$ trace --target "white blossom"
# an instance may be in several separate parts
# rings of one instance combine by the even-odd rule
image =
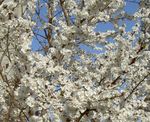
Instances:
[[[150,58],[149,47],[149,40],[150,36],[149,31],[149,6],[142,0],[139,5],[139,9],[133,15],[129,15],[124,9],[127,2],[120,0],[115,0],[111,1],[105,0],[54,0],[48,1],[32,0],[22,1],[24,0],[15,1],[5,0],[0,3],[0,77],[0,121],[16,121],[47,122],[51,121],[58,122],[82,122],[93,121],[97,122],[102,121],[113,122],[128,122],[137,121],[140,117],[142,121],[147,122],[150,120],[150,101],[150,87],[149,78],[150,74],[149,69]],[[108,23],[112,25],[114,29],[102,32],[97,29],[97,26]],[[39,52],[33,52],[31,48],[32,41],[36,40],[40,45]],[[135,24],[129,32],[127,28],[126,18],[129,22],[134,20]],[[93,52],[101,49],[102,53],[98,54]],[[84,46],[86,47],[84,51]]]

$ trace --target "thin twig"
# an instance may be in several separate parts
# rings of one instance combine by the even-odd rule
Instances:
[[[65,0],[60,0],[60,5],[64,14],[64,15],[66,22],[66,23],[69,27],[71,23],[70,24],[70,19],[67,11],[64,6],[64,4]]]
[[[124,99],[124,102],[131,96],[140,84],[150,75],[150,73],[149,73],[140,81],[139,82],[132,90],[128,96]]]
[[[97,112],[97,110],[95,109],[86,109],[82,114],[81,112],[79,118],[77,118],[76,122],[80,122],[80,121],[84,115],[87,115],[87,117],[90,111],[94,111]]]

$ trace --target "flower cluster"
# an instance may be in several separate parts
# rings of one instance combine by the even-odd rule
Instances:
[[[82,122],[93,121],[95,122],[104,121],[108,122],[137,121],[139,118],[146,122],[150,121],[150,74],[149,70],[150,60],[150,53],[148,49],[150,36],[149,29],[149,7],[145,5],[144,0],[139,4],[140,9],[131,17],[123,9],[126,4],[123,0],[115,0],[111,1],[107,0],[58,0],[44,1],[44,3],[39,0],[36,2],[32,0],[26,0],[27,4],[21,0],[23,2],[16,2],[4,0],[0,5],[0,60],[0,121],[11,121],[16,122],[20,121],[43,122]],[[85,51],[80,49],[81,44],[89,46],[93,49],[97,49],[97,43],[103,48],[103,53],[99,54],[86,53]],[[111,23],[115,29],[104,32],[96,32],[95,28],[98,23],[107,23],[107,22]],[[42,53],[32,52],[31,47],[32,38],[34,35],[43,48]],[[135,24],[130,31],[125,30],[128,25],[124,22],[121,26],[119,22],[120,21],[125,19],[129,19],[135,22]],[[47,20],[45,21],[39,10],[46,5],[47,12]],[[25,11],[21,14],[16,12],[20,7]],[[37,23],[38,23],[35,27],[34,18],[39,19]],[[38,17],[33,16],[34,10]],[[46,45],[43,45],[42,41],[46,41]],[[35,5],[37,5],[37,9],[35,11]]]

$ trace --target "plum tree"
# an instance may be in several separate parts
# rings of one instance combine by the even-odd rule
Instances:
[[[149,1],[142,0],[139,2],[129,1],[139,5],[139,9],[133,14],[129,14],[123,9],[127,2],[123,0],[36,0],[20,1],[1,0],[0,3],[0,87],[0,121],[9,122],[28,122],[26,121],[35,122],[85,122],[89,121],[92,122],[122,122],[127,121],[129,122],[136,121],[140,118],[142,121],[147,122],[150,120],[150,66],[150,50],[148,49],[150,37],[150,14]],[[103,32],[96,30],[96,26],[101,23],[111,23],[114,28]],[[88,53],[79,47],[84,46],[88,46],[93,50],[101,48],[102,52],[97,54],[93,53]],[[40,45],[39,49],[34,52],[31,48],[32,40],[37,41]],[[126,20],[131,21],[135,21],[131,31],[126,30],[127,25]],[[103,26],[101,24],[99,28]]]

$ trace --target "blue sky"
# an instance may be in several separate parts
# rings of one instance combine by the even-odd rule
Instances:
[[[133,14],[138,10],[139,6],[136,2],[138,2],[141,0],[125,0],[126,2],[126,7],[125,5],[124,9],[127,13],[132,15]],[[106,32],[108,30],[112,30],[114,29],[112,24],[109,22],[105,23],[98,23],[96,26],[95,31],[98,32]],[[98,54],[104,52],[103,50],[99,50],[93,49],[90,47],[86,45],[82,44],[80,45],[80,49],[82,49],[86,51],[87,53],[91,53]],[[33,51],[37,50],[41,47],[37,40],[33,37],[32,44],[32,49]],[[134,21],[125,20],[126,26],[127,24],[126,29],[126,31],[131,31],[133,25],[134,27],[135,23]],[[48,21],[45,19],[47,18],[43,16],[47,11],[46,11],[45,7],[42,7],[41,10],[41,14],[42,16],[45,21]],[[42,35],[44,33],[42,29],[41,31],[37,32]],[[37,21],[38,24],[36,25],[42,25]],[[120,20],[119,24],[121,25],[122,23]],[[42,2],[44,1],[42,0],[41,0]],[[41,39],[43,38],[38,38]],[[111,40],[110,38],[109,40]],[[128,2],[129,1],[131,2]]]

